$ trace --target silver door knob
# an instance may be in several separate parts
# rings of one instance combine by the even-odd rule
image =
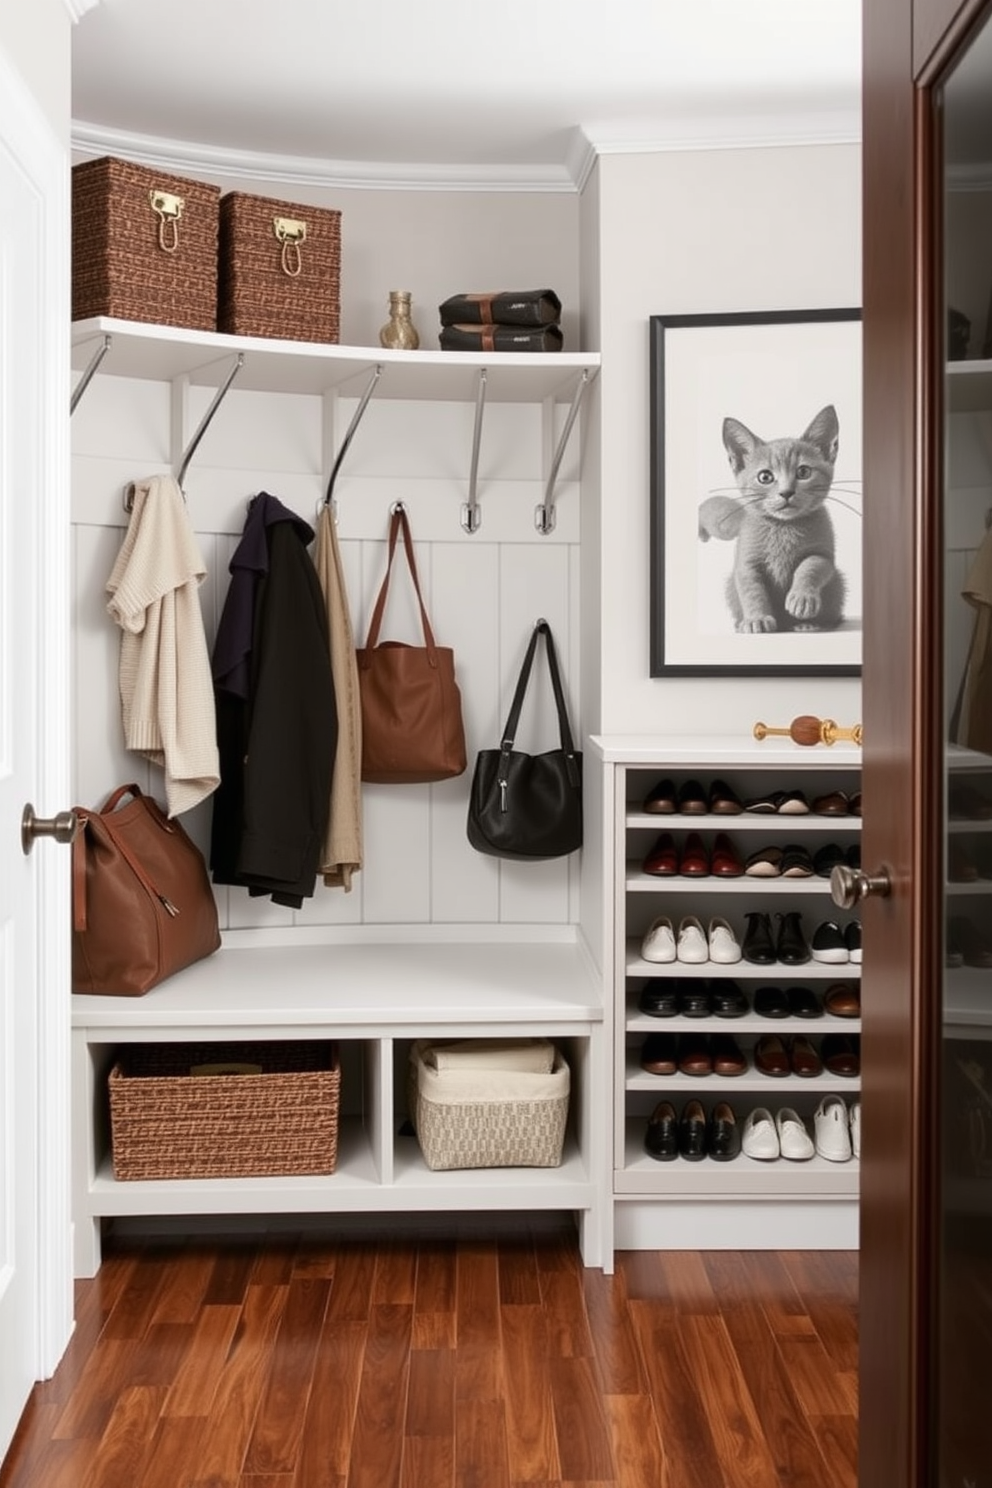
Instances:
[[[853,909],[864,899],[871,896],[886,897],[891,893],[891,883],[887,869],[883,868],[873,875],[867,874],[860,869],[853,869],[846,865],[837,865],[831,870],[830,881],[831,897],[837,906],[844,909]]]
[[[39,837],[51,837],[57,842],[64,844],[71,844],[77,834],[80,825],[79,818],[74,810],[63,811],[48,819],[37,817],[32,805],[28,803],[24,807],[21,824],[21,845],[25,855],[30,854],[35,840]]]

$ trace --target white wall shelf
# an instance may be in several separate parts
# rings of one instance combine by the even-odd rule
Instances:
[[[383,367],[375,398],[475,401],[480,371],[486,369],[487,400],[517,402],[570,401],[582,372],[597,373],[601,361],[598,353],[494,353],[423,351],[409,352],[238,336],[94,317],[72,323],[71,366],[82,373],[107,335],[112,340],[99,369],[102,374],[165,381],[186,377],[194,385],[215,387],[221,384],[233,359],[242,354],[245,360],[236,382],[237,389],[267,392],[321,394],[336,389],[359,395],[376,366]]]

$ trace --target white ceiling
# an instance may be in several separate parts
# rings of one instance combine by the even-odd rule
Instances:
[[[73,35],[73,136],[81,151],[167,157],[177,164],[215,163],[271,169],[276,174],[402,184],[475,184],[575,188],[595,151],[859,138],[861,0],[501,0],[487,6],[468,0],[73,0],[82,14]]]

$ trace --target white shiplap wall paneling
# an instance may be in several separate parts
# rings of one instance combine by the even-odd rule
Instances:
[[[468,498],[474,403],[377,401],[373,394],[347,452],[335,486],[339,538],[356,645],[362,645],[384,568],[391,504],[401,498],[408,509],[423,592],[438,642],[454,648],[466,730],[468,769],[459,779],[431,786],[363,787],[365,864],[349,894],[319,886],[297,913],[229,887],[216,890],[223,928],[325,927],[373,937],[395,927],[422,934],[471,934],[487,926],[566,926],[577,917],[577,870],[569,861],[538,865],[500,863],[472,850],[464,829],[475,753],[497,742],[531,627],[540,614],[547,617],[556,636],[576,733],[581,737],[578,685],[578,427],[562,462],[556,494],[557,528],[545,537],[534,528],[534,507],[544,499],[547,470],[567,408],[493,401],[485,408],[477,487],[482,523],[473,535],[461,529],[461,508]],[[96,375],[73,418],[77,801],[98,805],[116,784],[131,778],[162,798],[160,771],[123,749],[117,682],[119,634],[106,612],[104,588],[128,519],[121,498],[128,481],[171,470],[170,425],[176,400],[168,383]],[[313,525],[337,448],[347,429],[358,398],[258,393],[234,385],[205,433],[187,472],[184,491],[208,572],[201,594],[207,645],[212,645],[229,580],[228,565],[242,530],[250,497],[265,488]],[[519,731],[521,748],[553,748],[558,732],[542,656]],[[381,637],[420,644],[420,615],[399,553]],[[190,385],[183,392],[186,427],[195,430],[213,390]],[[211,805],[205,803],[184,822],[205,854],[209,849]]]

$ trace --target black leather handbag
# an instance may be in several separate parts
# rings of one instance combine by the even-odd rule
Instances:
[[[467,833],[471,845],[480,852],[507,859],[544,860],[566,855],[582,846],[582,755],[574,749],[552,634],[547,621],[537,621],[523,663],[499,748],[480,751],[476,761],[468,806]],[[512,749],[538,641],[543,634],[559,722],[560,747],[537,756]]]

